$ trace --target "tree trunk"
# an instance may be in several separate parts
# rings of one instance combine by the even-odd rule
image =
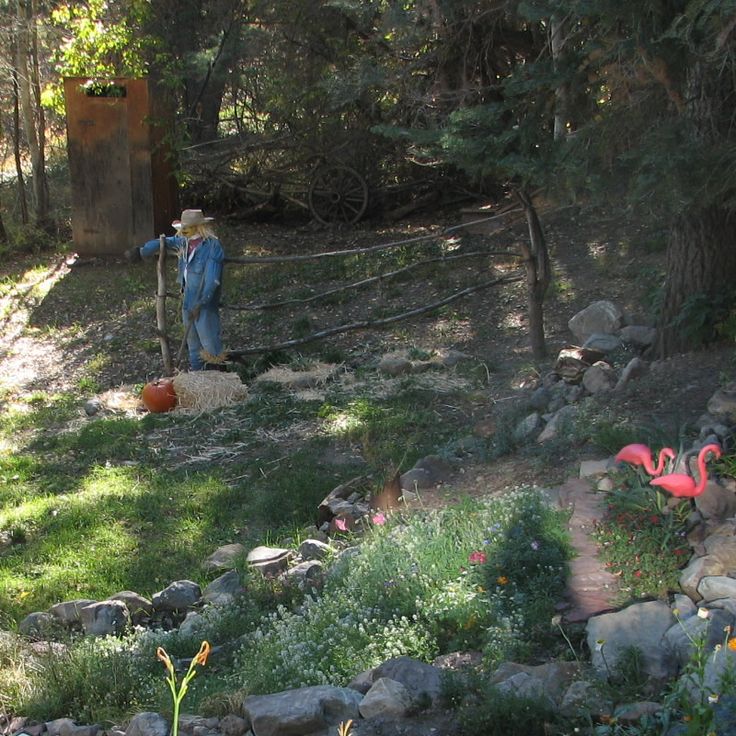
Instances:
[[[553,127],[553,134],[554,140],[559,140],[565,136],[567,129],[567,106],[568,92],[567,85],[561,83],[555,90],[555,105]],[[562,21],[558,15],[553,15],[550,19],[550,46],[554,70],[559,72],[560,59],[562,55],[563,44],[563,25]]]
[[[709,312],[715,297],[731,293],[736,276],[736,251],[733,246],[733,235],[736,222],[736,212],[733,207],[721,202],[712,200],[704,205],[696,201],[684,207],[673,223],[669,238],[666,261],[666,278],[659,322],[658,349],[662,357],[699,347],[708,339],[713,315]],[[705,148],[728,139],[732,123],[734,82],[730,74],[719,73],[703,60],[697,60],[688,69],[684,99],[683,122],[687,127],[693,146]]]
[[[535,360],[543,360],[547,355],[544,331],[543,303],[550,281],[551,271],[548,250],[539,218],[529,195],[523,190],[519,190],[514,194],[524,208],[530,239],[529,246],[522,242],[521,246],[526,273],[529,328],[532,353]]]
[[[36,115],[33,102],[31,64],[29,60],[29,51],[32,46],[30,27],[36,28],[33,20],[28,18],[31,8],[22,0],[17,0],[17,21],[19,27],[16,50],[16,66],[18,74],[18,82],[20,109],[31,160],[33,183],[34,205],[35,219],[40,225],[45,226],[48,218],[48,199],[46,193],[48,191],[44,163],[44,156],[38,134]]]
[[[12,137],[17,189],[21,220],[23,225],[28,225],[29,217],[25,181],[22,167],[21,146],[21,131],[19,97],[18,73],[16,66],[17,55],[15,50],[17,41],[13,39],[12,50],[12,60],[10,67],[13,95],[13,118]]]
[[[733,234],[736,229],[736,213],[719,207],[714,206],[695,212],[687,212],[678,218],[671,229],[666,258],[666,278],[659,327],[659,351],[662,357],[699,347],[708,335],[697,327],[709,327],[703,324],[703,310],[714,297],[732,290],[736,274],[736,251],[733,247]]]
[[[239,58],[240,39],[242,20],[238,6],[234,3],[226,18],[223,19],[224,26],[220,32],[220,40],[214,57],[209,61],[206,71],[203,75],[191,76],[185,82],[188,130],[193,144],[214,140],[218,137],[218,125],[223,96],[233,63]]]

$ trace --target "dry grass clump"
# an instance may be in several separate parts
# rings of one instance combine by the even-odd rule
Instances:
[[[282,366],[274,366],[257,377],[255,381],[262,382],[276,383],[286,388],[297,390],[313,388],[322,385],[332,378],[341,367],[338,365],[315,362],[306,370],[295,370]]]
[[[173,379],[174,389],[177,395],[179,408],[188,409],[196,411],[206,411],[230,405],[244,401],[248,395],[248,390],[237,374],[214,371],[195,371],[176,375]]]

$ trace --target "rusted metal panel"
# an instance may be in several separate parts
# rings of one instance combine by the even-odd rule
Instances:
[[[67,137],[72,195],[72,226],[75,248],[82,254],[116,254],[168,230],[177,210],[176,191],[169,160],[160,149],[162,136],[154,130],[154,118],[147,79],[116,79],[110,81],[109,95],[88,93],[85,78],[68,78],[64,80],[67,118]]]

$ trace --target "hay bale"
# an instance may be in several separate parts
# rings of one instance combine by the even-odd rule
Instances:
[[[237,374],[214,371],[196,371],[177,374],[173,380],[175,391],[177,395],[179,408],[189,409],[199,411],[206,411],[233,404],[246,400],[248,393],[247,388],[241,381]]]

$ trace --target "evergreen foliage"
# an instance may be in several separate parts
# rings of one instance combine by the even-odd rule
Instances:
[[[736,0],[600,0],[457,0],[451,3],[281,0],[249,3],[233,0],[128,2],[93,0],[83,3],[4,5],[6,58],[15,58],[13,47],[31,38],[41,45],[39,98],[58,115],[48,122],[52,128],[61,117],[60,77],[68,74],[103,81],[115,76],[147,74],[175,96],[182,143],[199,145],[224,136],[255,142],[246,156],[229,163],[241,175],[292,165],[304,172],[323,158],[351,164],[373,183],[395,186],[433,171],[479,193],[501,195],[507,187],[529,189],[544,187],[558,195],[620,201],[673,222],[660,326],[672,333],[682,321],[682,305],[698,293],[712,299],[736,277],[736,258],[726,257],[718,270],[713,262],[728,252],[726,236],[734,216],[736,146],[734,133]],[[14,91],[11,72],[4,97],[5,129],[24,153],[27,135],[13,119]],[[26,91],[18,120],[41,122],[41,109]],[[695,251],[704,266],[688,281],[683,270]]]

